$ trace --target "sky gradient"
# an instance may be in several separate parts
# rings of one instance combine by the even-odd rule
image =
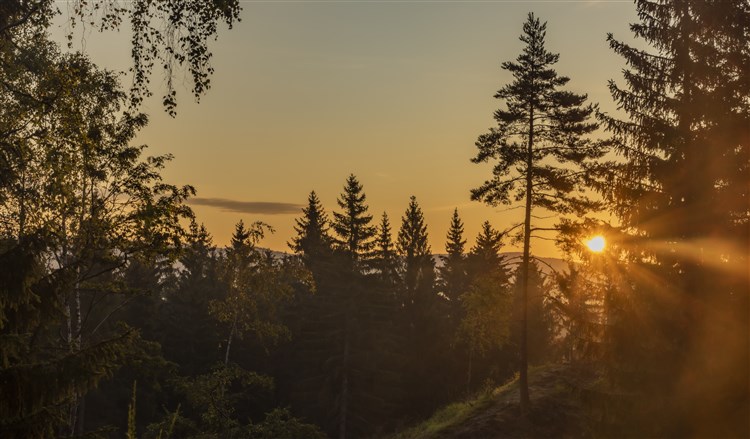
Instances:
[[[277,230],[260,245],[287,252],[295,220],[310,191],[315,189],[328,212],[337,209],[336,200],[348,175],[353,172],[363,184],[374,222],[387,210],[395,235],[411,195],[415,195],[424,212],[433,253],[442,253],[453,207],[458,207],[470,246],[485,219],[500,230],[522,218],[522,211],[491,207],[469,200],[469,191],[490,177],[490,166],[471,164],[477,136],[495,124],[491,115],[501,104],[491,96],[511,78],[500,67],[501,62],[515,59],[524,45],[518,39],[528,11],[547,21],[547,48],[562,55],[556,71],[571,78],[568,89],[586,94],[605,111],[615,111],[607,89],[607,79],[620,81],[623,62],[606,46],[607,31],[630,42],[628,24],[635,21],[635,9],[631,1],[469,1],[465,2],[337,1],[261,2],[243,1],[242,21],[231,31],[222,30],[214,45],[212,89],[196,104],[185,89],[178,97],[178,116],[172,120],[159,105],[160,88],[144,107],[151,121],[136,140],[149,145],[149,154],[173,153],[176,157],[163,174],[169,183],[195,185],[199,194],[192,204],[199,222],[204,222],[217,245],[226,245],[237,220],[266,222]],[[78,33],[73,48],[84,48],[100,66],[125,71],[130,64],[128,36],[121,34]],[[532,242],[532,252],[540,256],[558,256],[558,252],[549,241]],[[161,79],[156,75],[151,82],[158,88]],[[54,30],[61,41],[65,29]],[[507,252],[519,249],[507,243]]]

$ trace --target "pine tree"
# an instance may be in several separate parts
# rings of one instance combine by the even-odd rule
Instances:
[[[322,208],[311,208],[318,203],[313,199],[298,225],[295,243],[332,242],[334,250],[325,249],[304,259],[314,273],[316,293],[301,304],[298,311],[299,321],[293,341],[295,358],[298,362],[292,397],[307,416],[318,421],[331,436],[342,438],[372,434],[378,426],[387,425],[396,411],[393,401],[399,382],[395,366],[399,348],[398,328],[393,317],[398,311],[392,278],[390,286],[379,277],[396,262],[387,217],[378,237],[376,228],[371,225],[361,184],[351,175],[338,202],[343,212],[335,212],[331,227],[337,236],[330,242],[325,231]],[[310,240],[306,230],[311,230],[325,238]],[[318,219],[310,218],[314,212]]]
[[[398,272],[398,260],[395,246],[392,239],[390,222],[387,213],[383,212],[380,225],[378,229],[371,266],[376,270],[381,280],[388,286],[393,287],[397,284],[399,279]]]
[[[446,256],[441,256],[443,264],[439,271],[442,290],[444,294],[448,297],[452,304],[460,306],[460,296],[464,293],[467,286],[466,260],[465,247],[466,241],[463,237],[464,229],[464,225],[458,214],[458,210],[454,209],[449,229],[446,238]]]
[[[175,287],[167,293],[159,314],[159,335],[157,339],[161,345],[166,359],[180,365],[180,371],[183,376],[192,376],[207,373],[221,356],[220,346],[224,340],[225,334],[219,323],[209,313],[209,303],[226,297],[227,289],[221,278],[220,258],[213,244],[211,236],[203,225],[192,220],[187,240],[179,259],[181,267],[176,274]]]
[[[471,392],[474,376],[475,363],[489,352],[500,348],[507,342],[510,331],[511,307],[511,296],[508,283],[509,278],[504,259],[500,253],[502,245],[502,234],[494,229],[489,222],[485,221],[473,247],[467,257],[467,270],[469,274],[470,285],[462,297],[462,304],[464,308],[464,315],[459,328],[459,334],[468,346],[467,373],[466,378],[467,392]]]
[[[399,254],[403,259],[402,277],[406,295],[405,299],[407,306],[411,306],[422,298],[417,297],[421,293],[431,289],[435,278],[434,265],[428,240],[427,230],[422,211],[417,202],[415,196],[411,196],[409,205],[402,219],[402,224],[398,234],[397,247]]]
[[[339,236],[335,241],[337,248],[345,253],[355,267],[361,265],[366,262],[374,245],[373,239],[376,233],[376,228],[370,225],[373,216],[367,214],[368,208],[365,202],[366,198],[362,186],[352,173],[347,179],[344,189],[337,202],[343,212],[334,212],[334,219],[332,225],[333,230]]]
[[[448,354],[447,345],[441,341],[448,339],[445,320],[441,318],[445,313],[445,301],[435,292],[435,268],[428,241],[427,227],[425,223],[422,211],[413,195],[403,216],[397,239],[397,248],[401,261],[401,300],[407,331],[407,347],[409,354],[406,367],[407,391],[410,397],[408,404],[418,413],[426,413],[435,409],[437,404],[444,400],[446,396],[436,391],[435,375],[429,372],[430,365],[445,363],[444,358]],[[441,387],[442,392],[448,392],[447,387]]]
[[[302,217],[295,220],[296,224],[294,228],[297,234],[288,245],[296,253],[302,255],[303,259],[309,266],[312,262],[325,257],[327,253],[331,251],[331,238],[329,235],[329,223],[327,215],[315,191],[311,191],[308,197],[308,206],[302,209],[303,213]]]
[[[522,283],[522,314],[520,352],[520,377],[521,411],[524,416],[528,413],[529,402],[527,368],[526,317],[527,290],[532,232],[547,229],[532,225],[532,213],[536,208],[564,214],[572,213],[580,215],[597,205],[583,195],[575,196],[572,192],[581,189],[586,180],[582,167],[587,160],[600,158],[604,151],[600,144],[591,142],[584,137],[597,128],[597,124],[589,121],[595,107],[585,104],[586,96],[560,90],[570,79],[559,75],[552,67],[560,57],[545,49],[546,23],[542,23],[532,14],[528,15],[520,40],[527,44],[515,62],[503,62],[502,67],[513,75],[514,81],[501,89],[494,95],[505,103],[506,109],[498,109],[494,115],[498,125],[479,137],[476,143],[478,154],[472,161],[478,163],[493,160],[498,162],[493,169],[493,178],[471,192],[472,199],[483,201],[491,205],[508,204],[522,201],[525,211],[522,233],[523,240]]]
[[[611,48],[627,62],[624,87],[610,80],[610,90],[619,107],[629,115],[626,121],[604,113],[601,118],[613,138],[614,149],[621,158],[602,167],[600,189],[623,226],[623,255],[628,264],[621,269],[629,278],[612,297],[616,318],[612,343],[613,385],[642,393],[642,398],[651,402],[639,415],[642,422],[621,419],[622,424],[644,426],[634,434],[747,436],[748,425],[726,401],[741,399],[736,389],[748,387],[748,317],[747,312],[749,291],[747,250],[750,240],[747,205],[750,175],[750,124],[748,71],[750,64],[750,2],[692,2],[671,0],[637,1],[638,22],[630,26],[635,36],[651,46],[645,50],[608,37]],[[636,333],[639,338],[646,332],[652,343],[639,345],[628,342]],[[698,389],[680,386],[680,380],[694,380],[706,383]],[[704,364],[701,358],[723,358],[721,367]],[[663,417],[651,419],[651,412],[669,409]],[[648,273],[651,282],[643,281],[643,273]]]

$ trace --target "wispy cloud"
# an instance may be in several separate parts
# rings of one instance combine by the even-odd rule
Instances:
[[[231,212],[274,215],[299,213],[303,206],[299,204],[276,202],[243,201],[220,198],[204,198],[199,197],[190,199],[188,203],[193,205],[214,207],[224,211]]]

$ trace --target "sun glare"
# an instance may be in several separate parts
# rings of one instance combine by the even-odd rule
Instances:
[[[586,245],[592,252],[599,253],[603,251],[605,247],[606,242],[603,236],[598,235],[585,242]]]

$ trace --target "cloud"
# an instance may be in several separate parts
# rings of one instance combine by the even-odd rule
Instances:
[[[219,198],[204,198],[198,197],[189,199],[188,203],[193,205],[213,207],[223,211],[232,212],[270,215],[287,214],[294,214],[299,213],[303,206],[298,204],[289,203],[273,202],[242,201]]]

